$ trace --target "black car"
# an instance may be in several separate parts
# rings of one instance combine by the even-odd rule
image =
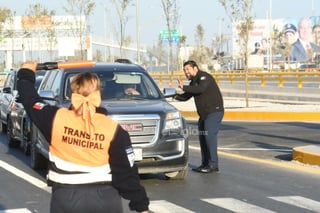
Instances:
[[[51,70],[47,72],[38,90],[39,94],[50,104],[60,106],[69,107],[70,103],[70,81],[77,73],[87,71],[96,73],[99,77],[101,81],[101,89],[102,101],[101,106],[106,108],[109,116],[118,122],[129,133],[133,146],[135,154],[135,158],[140,174],[147,173],[163,173],[168,177],[175,179],[183,179],[187,173],[188,151],[188,140],[185,131],[186,125],[185,121],[178,110],[166,101],[165,95],[171,96],[175,94],[175,90],[168,88],[163,95],[149,74],[140,66],[130,63],[97,63],[91,67],[60,69]],[[35,169],[39,169],[45,166],[45,159],[48,159],[48,148],[49,144],[35,126],[32,127],[31,161],[31,166]],[[133,88],[137,92],[125,92],[128,87]]]
[[[6,133],[7,129],[7,120],[8,110],[12,101],[14,91],[17,91],[16,88],[17,70],[11,69],[9,73],[7,75],[4,82],[3,87],[1,91],[0,100],[0,118],[2,126],[2,132]]]
[[[30,154],[30,134],[31,122],[22,105],[19,101],[19,96],[16,88],[17,74],[17,70],[11,70],[6,79],[3,87],[1,96],[0,97],[1,115],[2,131],[7,134],[8,145],[11,149],[11,147],[21,147],[26,154]],[[35,84],[36,88],[39,86],[43,78],[45,71],[38,71],[36,77],[36,82]]]

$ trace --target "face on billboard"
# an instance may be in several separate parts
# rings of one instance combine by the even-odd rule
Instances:
[[[265,38],[269,39],[271,34],[275,36],[268,43],[268,45],[285,44],[292,44],[297,41],[298,38],[305,42],[312,42],[320,46],[320,16],[313,16],[311,17],[295,17],[279,19],[267,20],[269,19],[260,19],[254,20],[254,24],[252,29],[249,34],[249,42],[248,47],[250,52],[254,52],[255,47],[254,44],[258,41],[261,45],[262,50],[263,48],[263,43],[262,39]],[[241,43],[240,22],[238,23],[234,23],[233,28],[233,55],[243,56],[243,43]],[[283,46],[279,45],[273,49],[273,54],[281,54],[282,52],[281,48],[285,47]]]
[[[299,37],[302,40],[307,42],[311,40],[311,37],[312,27],[310,19],[302,19],[299,23],[298,27]]]
[[[317,43],[315,44],[320,45],[320,24],[314,26],[312,31],[313,37],[314,44],[315,43]]]
[[[297,39],[295,34],[291,32],[286,32],[285,34],[285,38],[287,42],[287,43],[292,44],[297,40],[295,39]]]

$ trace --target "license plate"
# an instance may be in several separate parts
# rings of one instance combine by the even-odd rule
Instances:
[[[132,149],[134,150],[135,160],[136,161],[141,161],[142,159],[142,149],[136,148]]]

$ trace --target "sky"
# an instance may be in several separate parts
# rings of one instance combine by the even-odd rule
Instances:
[[[211,44],[213,37],[223,33],[231,33],[230,21],[218,0],[177,0],[180,17],[179,32],[187,37],[187,44],[192,46],[195,42],[194,37],[197,25],[201,24],[204,29],[204,38],[206,44]],[[151,45],[156,44],[160,31],[166,28],[165,18],[162,9],[160,0],[133,0],[134,3],[139,2],[138,16],[136,14],[136,8],[132,7],[128,12],[129,19],[127,24],[126,35],[130,35],[133,42],[137,42],[136,35],[136,16],[139,17],[140,41],[141,45]],[[320,0],[253,0],[253,6],[252,15],[254,18],[261,19],[267,18],[269,11],[271,11],[271,17],[275,19],[280,18],[320,16]],[[90,18],[91,32],[96,36],[106,37],[112,40],[112,25],[115,25],[117,20],[112,6],[109,0],[95,0],[96,6],[93,14]],[[52,1],[44,0],[1,0],[1,7],[8,7],[18,15],[24,15],[29,5],[39,3],[50,10],[56,10],[56,15],[66,15],[62,8],[62,5],[67,6],[66,0],[56,0]]]

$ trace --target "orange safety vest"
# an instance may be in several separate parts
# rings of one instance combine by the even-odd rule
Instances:
[[[110,167],[109,162],[109,151],[110,143],[113,138],[118,124],[110,118],[102,114],[96,113],[94,115],[94,131],[91,135],[85,131],[85,125],[82,116],[77,116],[73,110],[69,110],[66,108],[60,108],[57,112],[54,120],[49,155],[50,162],[55,164],[58,169],[67,172],[61,173],[50,169],[48,173],[48,179],[55,182],[63,184],[82,184],[100,182],[111,181]]]

